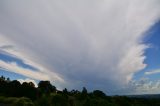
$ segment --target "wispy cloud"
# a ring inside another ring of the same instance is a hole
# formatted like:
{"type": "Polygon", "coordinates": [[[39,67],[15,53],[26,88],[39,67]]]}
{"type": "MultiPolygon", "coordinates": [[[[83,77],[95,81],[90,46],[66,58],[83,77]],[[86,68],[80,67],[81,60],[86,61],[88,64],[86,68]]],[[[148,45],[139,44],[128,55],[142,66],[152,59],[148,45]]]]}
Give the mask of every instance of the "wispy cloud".
{"type": "Polygon", "coordinates": [[[49,80],[50,79],[48,75],[44,73],[40,72],[37,72],[34,70],[27,69],[20,66],[14,62],[5,62],[0,60],[0,68],[7,71],[10,71],[15,73],[20,74],[27,77],[36,79],[37,80],[49,80]]]}
{"type": "Polygon", "coordinates": [[[59,76],[55,73],[53,72],[49,72],[47,68],[45,68],[41,65],[30,60],[29,57],[24,54],[21,54],[19,50],[14,46],[16,45],[7,44],[3,45],[5,44],[1,45],[0,46],[0,53],[7,55],[9,57],[13,57],[17,59],[22,61],[25,64],[30,66],[37,70],[34,70],[28,69],[25,68],[17,64],[15,60],[15,62],[11,62],[9,63],[8,61],[8,63],[1,60],[0,61],[4,63],[1,63],[1,68],[6,69],[9,71],[13,70],[11,71],[14,72],[18,74],[21,74],[28,77],[35,79],[35,76],[36,77],[37,77],[36,79],[39,80],[51,80],[63,82],[65,81],[59,76]],[[16,69],[16,70],[10,67],[11,65],[15,64],[17,68],[16,69]],[[27,70],[28,70],[28,74],[29,72],[31,76],[30,76],[27,74],[25,75],[24,71],[27,72],[27,70]],[[39,76],[40,76],[43,75],[43,73],[46,78],[45,79],[40,77],[39,76]],[[34,71],[37,71],[37,74],[33,74],[36,72],[34,71]],[[6,64],[8,65],[3,65],[6,64]],[[34,75],[39,75],[37,76],[34,75]],[[46,76],[47,74],[47,78],[46,76]],[[9,67],[11,68],[8,68],[9,67]],[[17,71],[18,70],[20,71],[17,71]],[[38,78],[39,77],[39,79],[38,78]]]}
{"type": "Polygon", "coordinates": [[[158,70],[154,70],[146,72],[145,71],[145,75],[149,75],[156,74],[160,73],[160,69],[156,69],[158,70]]]}
{"type": "Polygon", "coordinates": [[[102,1],[92,0],[81,0],[77,1],[73,0],[49,0],[45,1],[41,0],[27,1],[15,0],[13,1],[0,1],[0,33],[1,33],[0,37],[5,37],[12,41],[12,45],[18,49],[18,54],[13,51],[6,50],[10,53],[14,54],[23,60],[25,58],[24,62],[37,67],[41,67],[48,70],[44,72],[53,79],[55,75],[66,81],[66,87],[73,87],[86,86],[89,88],[98,88],[106,90],[107,89],[111,90],[111,93],[114,88],[121,87],[131,80],[134,73],[139,71],[146,67],[145,60],[144,51],[147,47],[147,45],[141,43],[144,32],[148,30],[160,17],[159,0],[133,0],[135,1],[127,0],[123,0],[117,3],[117,0],[106,0],[102,1]]]}

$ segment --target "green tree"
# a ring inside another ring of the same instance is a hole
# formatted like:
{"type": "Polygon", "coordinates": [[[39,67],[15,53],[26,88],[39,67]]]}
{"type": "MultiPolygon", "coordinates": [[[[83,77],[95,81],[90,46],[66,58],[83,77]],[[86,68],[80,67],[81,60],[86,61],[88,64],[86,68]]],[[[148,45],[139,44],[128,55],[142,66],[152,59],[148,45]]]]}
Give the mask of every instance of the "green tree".
{"type": "Polygon", "coordinates": [[[82,93],[83,95],[87,95],[87,89],[84,87],[83,86],[82,93]]]}
{"type": "Polygon", "coordinates": [[[68,91],[66,87],[63,91],[64,94],[68,94],[68,91]]]}
{"type": "Polygon", "coordinates": [[[42,93],[44,93],[48,94],[54,91],[56,91],[56,87],[55,86],[51,86],[53,85],[49,82],[51,81],[41,81],[38,83],[38,87],[42,93]]]}
{"type": "Polygon", "coordinates": [[[98,90],[94,90],[93,93],[94,96],[103,98],[107,97],[106,96],[105,92],[104,94],[103,91],[98,90]]]}
{"type": "Polygon", "coordinates": [[[37,92],[38,94],[36,87],[35,89],[35,85],[31,82],[27,83],[28,82],[23,82],[22,86],[21,87],[21,92],[22,96],[23,96],[27,97],[33,100],[35,100],[37,97],[37,92]]]}

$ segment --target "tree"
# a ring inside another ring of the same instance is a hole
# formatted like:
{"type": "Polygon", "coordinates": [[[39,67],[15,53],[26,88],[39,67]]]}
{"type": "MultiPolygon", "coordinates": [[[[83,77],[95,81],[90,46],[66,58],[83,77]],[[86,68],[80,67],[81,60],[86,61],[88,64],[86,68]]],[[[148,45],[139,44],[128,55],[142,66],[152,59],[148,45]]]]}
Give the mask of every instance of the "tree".
{"type": "Polygon", "coordinates": [[[7,78],[6,81],[8,84],[10,82],[10,78],[7,78]]]}
{"type": "Polygon", "coordinates": [[[5,77],[2,75],[0,78],[0,80],[5,81],[5,77]]]}
{"type": "Polygon", "coordinates": [[[85,95],[87,94],[87,89],[84,87],[83,86],[82,94],[86,94],[85,95]]]}
{"type": "Polygon", "coordinates": [[[0,78],[0,94],[6,95],[6,93],[9,93],[7,91],[9,87],[8,88],[8,84],[5,80],[5,78],[6,77],[2,76],[0,78]]]}
{"type": "Polygon", "coordinates": [[[50,94],[48,93],[53,92],[57,91],[56,90],[56,87],[55,86],[51,86],[53,85],[49,82],[51,81],[41,81],[38,83],[38,87],[42,93],[50,94]]]}
{"type": "Polygon", "coordinates": [[[87,94],[87,89],[84,87],[83,86],[82,94],[87,94]]]}
{"type": "Polygon", "coordinates": [[[14,80],[10,82],[8,88],[9,91],[8,94],[14,97],[20,97],[21,95],[20,89],[21,87],[21,83],[19,81],[15,80],[14,80]]]}
{"type": "Polygon", "coordinates": [[[83,87],[81,95],[79,99],[81,100],[86,98],[87,96],[87,89],[84,87],[83,87]]]}
{"type": "Polygon", "coordinates": [[[37,97],[37,89],[36,89],[34,84],[32,82],[26,83],[28,82],[23,82],[22,86],[21,87],[21,92],[22,96],[28,97],[29,98],[33,100],[35,100],[37,97]]]}
{"type": "Polygon", "coordinates": [[[51,101],[53,105],[54,103],[54,106],[68,106],[68,102],[69,104],[68,99],[69,98],[65,98],[67,97],[60,94],[58,94],[53,96],[52,95],[51,101]]]}
{"type": "Polygon", "coordinates": [[[94,90],[93,93],[94,96],[103,98],[106,97],[106,94],[99,90],[94,90]]]}
{"type": "Polygon", "coordinates": [[[52,92],[56,93],[55,92],[57,91],[56,87],[52,85],[52,92]]]}
{"type": "Polygon", "coordinates": [[[63,91],[64,94],[68,94],[68,91],[66,87],[63,91]]]}

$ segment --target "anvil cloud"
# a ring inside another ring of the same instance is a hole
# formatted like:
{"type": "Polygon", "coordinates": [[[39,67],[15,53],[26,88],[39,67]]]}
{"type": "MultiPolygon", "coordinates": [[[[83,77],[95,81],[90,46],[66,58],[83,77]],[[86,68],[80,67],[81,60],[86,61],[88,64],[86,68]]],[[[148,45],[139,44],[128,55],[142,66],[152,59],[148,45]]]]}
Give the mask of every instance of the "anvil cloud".
{"type": "MultiPolygon", "coordinates": [[[[44,0],[28,0],[24,1],[20,0],[9,1],[5,0],[0,0],[0,26],[1,50],[20,59],[22,59],[25,63],[37,68],[40,73],[42,71],[38,66],[42,67],[43,69],[43,73],[57,84],[62,87],[78,88],[86,85],[88,89],[99,89],[106,90],[112,93],[114,93],[115,88],[125,86],[133,77],[136,72],[140,71],[146,67],[144,52],[148,46],[142,43],[143,38],[145,37],[144,33],[160,18],[160,0],[123,0],[119,1],[115,0],[44,0]],[[18,50],[16,54],[10,51],[6,51],[6,48],[1,48],[8,45],[11,45],[18,50]]],[[[2,65],[7,63],[1,62],[0,66],[6,68],[2,65]]],[[[22,72],[18,73],[22,75],[22,72]]],[[[30,73],[31,70],[27,72],[30,73]]]]}

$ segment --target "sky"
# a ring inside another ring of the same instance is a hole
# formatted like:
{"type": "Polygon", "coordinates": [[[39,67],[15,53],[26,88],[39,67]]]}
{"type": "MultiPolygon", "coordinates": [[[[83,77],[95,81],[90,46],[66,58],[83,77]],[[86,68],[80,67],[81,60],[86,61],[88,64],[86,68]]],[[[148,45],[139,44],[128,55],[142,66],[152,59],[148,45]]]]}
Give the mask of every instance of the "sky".
{"type": "Polygon", "coordinates": [[[28,81],[26,82],[33,81],[37,87],[38,80],[48,80],[59,89],[64,89],[64,88],[81,90],[84,85],[89,91],[97,89],[102,90],[109,95],[119,95],[142,94],[156,94],[160,93],[160,41],[159,43],[160,35],[160,0],[121,0],[121,2],[117,2],[117,0],[47,0],[26,0],[28,1],[16,0],[12,1],[6,0],[1,0],[0,3],[0,75],[9,77],[13,80],[15,79],[21,82],[28,81]]]}

